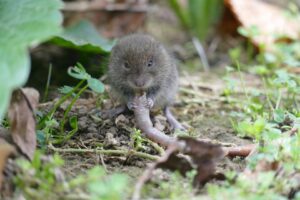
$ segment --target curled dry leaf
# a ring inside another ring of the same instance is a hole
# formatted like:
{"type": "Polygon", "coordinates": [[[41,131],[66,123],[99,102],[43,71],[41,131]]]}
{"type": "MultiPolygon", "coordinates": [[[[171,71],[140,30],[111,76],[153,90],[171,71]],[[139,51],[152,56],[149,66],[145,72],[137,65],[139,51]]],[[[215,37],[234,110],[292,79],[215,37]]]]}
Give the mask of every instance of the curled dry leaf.
{"type": "Polygon", "coordinates": [[[273,5],[257,0],[246,1],[236,0],[224,0],[225,5],[229,8],[236,18],[241,25],[246,28],[257,27],[259,34],[252,38],[250,38],[253,43],[257,46],[264,45],[266,50],[272,50],[274,42],[280,39],[293,39],[291,40],[299,39],[300,25],[298,21],[294,18],[287,16],[285,10],[273,5]]]}
{"type": "Polygon", "coordinates": [[[37,106],[39,99],[39,93],[35,89],[31,88],[25,88],[23,89],[19,89],[13,92],[11,101],[10,106],[8,112],[8,116],[11,126],[10,131],[14,142],[23,154],[27,156],[28,158],[32,159],[36,146],[36,135],[35,128],[36,124],[33,112],[33,109],[37,106]]]}
{"type": "Polygon", "coordinates": [[[227,147],[223,147],[224,153],[225,151],[226,156],[233,157],[237,156],[246,157],[250,155],[256,150],[257,146],[256,144],[250,144],[242,146],[227,147]]]}
{"type": "Polygon", "coordinates": [[[151,177],[154,170],[158,168],[168,169],[174,171],[178,170],[183,176],[189,171],[195,169],[197,173],[194,179],[194,186],[201,186],[203,185],[212,178],[216,177],[215,174],[215,166],[217,161],[225,156],[225,154],[222,149],[220,145],[218,145],[207,142],[200,141],[194,138],[186,137],[180,137],[177,141],[170,144],[164,155],[154,163],[151,164],[145,171],[139,179],[135,187],[133,198],[135,200],[140,199],[140,192],[142,187],[151,177]],[[181,152],[184,154],[177,154],[181,152]]]}
{"type": "Polygon", "coordinates": [[[3,178],[3,174],[2,174],[4,169],[6,165],[6,161],[8,157],[9,156],[15,152],[15,148],[11,145],[7,143],[4,139],[0,138],[0,190],[1,192],[3,178]]]}

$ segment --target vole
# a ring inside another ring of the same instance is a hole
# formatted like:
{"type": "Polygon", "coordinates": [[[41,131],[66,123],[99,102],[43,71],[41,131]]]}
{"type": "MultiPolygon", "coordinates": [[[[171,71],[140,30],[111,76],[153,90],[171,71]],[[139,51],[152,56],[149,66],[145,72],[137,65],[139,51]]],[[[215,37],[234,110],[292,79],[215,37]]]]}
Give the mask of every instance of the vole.
{"type": "Polygon", "coordinates": [[[178,73],[177,68],[173,60],[162,44],[149,35],[143,34],[131,34],[120,39],[113,48],[110,55],[108,75],[109,80],[114,96],[118,99],[120,106],[111,111],[110,116],[117,115],[124,111],[127,107],[130,111],[132,108],[132,100],[137,92],[146,92],[148,103],[151,110],[162,109],[169,123],[173,129],[179,129],[184,130],[184,128],[171,113],[169,107],[173,104],[178,88],[178,73]]]}

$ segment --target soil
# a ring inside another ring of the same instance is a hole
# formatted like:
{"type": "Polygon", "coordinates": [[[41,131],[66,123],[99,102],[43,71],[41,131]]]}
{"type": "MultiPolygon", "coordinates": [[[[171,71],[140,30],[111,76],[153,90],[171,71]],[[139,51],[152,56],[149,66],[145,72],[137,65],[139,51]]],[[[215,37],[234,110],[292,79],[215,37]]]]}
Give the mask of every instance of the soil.
{"type": "MultiPolygon", "coordinates": [[[[228,143],[228,145],[240,145],[252,143],[250,140],[238,137],[232,128],[230,120],[231,119],[230,112],[234,109],[227,103],[223,101],[222,92],[226,84],[214,73],[212,74],[195,74],[187,76],[182,76],[180,90],[176,103],[172,109],[175,114],[182,123],[189,128],[188,135],[202,139],[210,139],[222,143],[228,143]],[[195,95],[187,94],[185,90],[190,90],[193,86],[195,95]],[[208,76],[210,79],[209,85],[204,84],[208,76]]],[[[64,149],[74,148],[79,149],[94,149],[98,148],[109,149],[129,150],[133,148],[132,143],[132,134],[134,131],[135,124],[132,113],[122,114],[112,119],[101,119],[100,115],[101,111],[112,108],[113,104],[109,98],[104,99],[100,105],[97,102],[98,97],[90,94],[83,98],[79,99],[72,108],[69,116],[77,116],[78,120],[78,131],[71,139],[60,145],[55,146],[64,149]]],[[[60,153],[65,161],[65,165],[63,169],[67,176],[73,177],[81,173],[85,173],[87,169],[100,165],[104,167],[108,173],[121,172],[128,174],[135,181],[141,174],[151,160],[146,159],[133,156],[128,157],[124,156],[115,156],[103,155],[95,153],[60,153]]],[[[223,173],[229,170],[242,171],[245,166],[245,160],[242,158],[226,158],[218,163],[217,171],[223,173]]],[[[170,131],[165,118],[160,112],[153,115],[153,120],[156,127],[162,130],[167,134],[172,135],[178,134],[170,131]]],[[[159,155],[157,151],[148,143],[144,143],[144,148],[138,150],[153,155],[159,155]]],[[[69,102],[65,102],[57,112],[55,117],[60,120],[69,102]]],[[[40,105],[40,110],[46,111],[53,106],[54,101],[40,105]]],[[[66,130],[71,129],[67,125],[66,130]]]]}

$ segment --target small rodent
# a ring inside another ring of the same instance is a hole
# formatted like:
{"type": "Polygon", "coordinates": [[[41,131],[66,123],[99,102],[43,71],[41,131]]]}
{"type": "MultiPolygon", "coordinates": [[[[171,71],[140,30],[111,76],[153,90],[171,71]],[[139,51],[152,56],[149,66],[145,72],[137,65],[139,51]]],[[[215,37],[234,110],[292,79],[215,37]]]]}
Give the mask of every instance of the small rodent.
{"type": "Polygon", "coordinates": [[[178,88],[178,72],[175,64],[173,60],[162,44],[149,35],[141,34],[133,34],[121,38],[113,48],[110,56],[108,76],[111,87],[114,95],[118,100],[121,106],[115,109],[115,115],[123,112],[126,106],[131,110],[131,104],[134,97],[137,92],[146,92],[147,98],[151,108],[153,109],[150,110],[163,109],[168,121],[173,129],[184,129],[180,123],[173,116],[168,107],[173,104],[178,88]]]}

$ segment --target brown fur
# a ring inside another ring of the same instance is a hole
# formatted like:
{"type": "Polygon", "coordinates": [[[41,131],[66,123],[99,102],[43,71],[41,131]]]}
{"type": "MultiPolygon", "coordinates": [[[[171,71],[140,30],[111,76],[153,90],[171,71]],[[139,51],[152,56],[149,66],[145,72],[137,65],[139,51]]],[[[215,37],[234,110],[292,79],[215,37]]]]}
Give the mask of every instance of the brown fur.
{"type": "Polygon", "coordinates": [[[108,75],[112,89],[119,102],[123,105],[125,105],[132,100],[135,94],[139,91],[146,91],[147,97],[153,100],[154,105],[153,109],[164,108],[173,103],[175,95],[176,95],[178,86],[178,74],[176,66],[165,48],[157,41],[149,35],[137,34],[132,34],[124,37],[120,39],[112,50],[110,58],[108,75]],[[152,66],[147,66],[152,58],[152,66]],[[136,83],[141,84],[141,87],[137,87],[136,83]],[[126,62],[129,68],[124,67],[126,62]]]}

